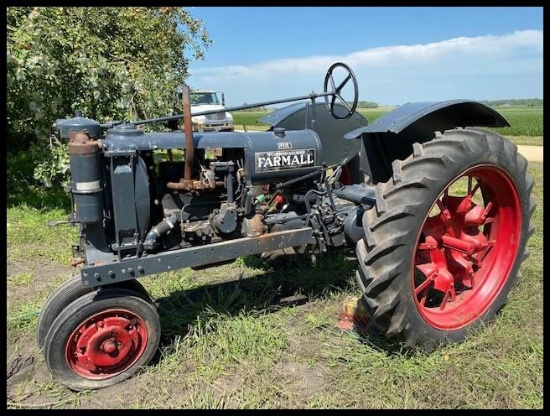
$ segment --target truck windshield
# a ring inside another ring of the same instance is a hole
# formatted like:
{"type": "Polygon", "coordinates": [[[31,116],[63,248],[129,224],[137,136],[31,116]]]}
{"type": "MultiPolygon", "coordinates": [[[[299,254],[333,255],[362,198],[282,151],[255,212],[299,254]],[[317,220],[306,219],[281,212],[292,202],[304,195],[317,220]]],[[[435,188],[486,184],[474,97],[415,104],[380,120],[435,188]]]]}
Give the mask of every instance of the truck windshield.
{"type": "Polygon", "coordinates": [[[190,95],[191,105],[197,105],[210,104],[219,105],[220,103],[217,94],[213,92],[191,92],[190,95]]]}

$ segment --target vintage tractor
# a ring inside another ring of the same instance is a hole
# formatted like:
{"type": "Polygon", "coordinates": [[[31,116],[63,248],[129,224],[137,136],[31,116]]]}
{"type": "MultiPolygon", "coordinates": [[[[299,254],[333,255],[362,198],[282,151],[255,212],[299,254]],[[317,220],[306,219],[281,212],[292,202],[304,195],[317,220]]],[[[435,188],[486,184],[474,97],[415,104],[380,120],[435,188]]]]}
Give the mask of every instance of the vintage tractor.
{"type": "Polygon", "coordinates": [[[487,105],[467,100],[406,104],[370,123],[356,111],[358,92],[356,76],[344,62],[331,65],[324,80],[324,92],[225,109],[231,111],[294,101],[261,119],[271,127],[267,131],[233,132],[192,132],[188,87],[182,89],[183,114],[139,121],[102,124],[76,113],[76,117],[56,122],[61,137],[69,140],[73,211],[67,222],[78,224],[80,239],[73,249],[73,265],[81,264],[80,273],[53,292],[39,314],[36,338],[54,378],[73,390],[95,389],[113,385],[130,377],[150,362],[159,347],[161,328],[156,307],[138,278],[177,269],[215,266],[241,257],[289,249],[301,253],[322,253],[332,249],[355,247],[358,262],[357,281],[372,320],[383,334],[429,352],[439,345],[460,342],[474,329],[493,320],[504,304],[528,253],[525,245],[533,230],[530,220],[535,207],[526,160],[511,142],[494,132],[477,128],[509,126],[507,120],[487,105]],[[172,122],[180,119],[186,127],[182,130],[145,132],[139,125],[172,122]],[[351,88],[353,99],[347,102],[342,95],[351,88]]]}

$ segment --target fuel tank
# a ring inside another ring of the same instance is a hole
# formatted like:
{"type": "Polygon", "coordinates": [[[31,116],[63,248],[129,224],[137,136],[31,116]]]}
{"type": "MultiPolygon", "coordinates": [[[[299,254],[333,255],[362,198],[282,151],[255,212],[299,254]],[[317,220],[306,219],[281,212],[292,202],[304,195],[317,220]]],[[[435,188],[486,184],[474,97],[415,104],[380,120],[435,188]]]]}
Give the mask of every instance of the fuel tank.
{"type": "Polygon", "coordinates": [[[323,159],[321,142],[318,135],[312,130],[289,130],[279,127],[272,131],[252,134],[247,135],[249,139],[245,151],[245,161],[247,177],[254,184],[279,182],[311,173],[322,166],[323,159]]]}

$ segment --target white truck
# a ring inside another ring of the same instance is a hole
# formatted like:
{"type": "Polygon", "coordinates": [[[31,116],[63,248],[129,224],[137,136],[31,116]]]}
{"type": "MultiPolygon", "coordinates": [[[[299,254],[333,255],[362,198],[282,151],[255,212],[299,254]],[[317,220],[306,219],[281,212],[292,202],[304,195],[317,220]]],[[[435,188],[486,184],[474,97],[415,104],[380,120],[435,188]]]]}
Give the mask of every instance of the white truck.
{"type": "MultiPolygon", "coordinates": [[[[193,131],[203,132],[214,131],[234,131],[234,122],[232,114],[224,110],[225,104],[224,93],[211,90],[198,89],[196,90],[190,89],[190,95],[192,122],[193,131]],[[193,116],[193,114],[218,109],[223,111],[210,114],[193,116]]],[[[176,94],[181,104],[182,93],[180,88],[176,94]]]]}

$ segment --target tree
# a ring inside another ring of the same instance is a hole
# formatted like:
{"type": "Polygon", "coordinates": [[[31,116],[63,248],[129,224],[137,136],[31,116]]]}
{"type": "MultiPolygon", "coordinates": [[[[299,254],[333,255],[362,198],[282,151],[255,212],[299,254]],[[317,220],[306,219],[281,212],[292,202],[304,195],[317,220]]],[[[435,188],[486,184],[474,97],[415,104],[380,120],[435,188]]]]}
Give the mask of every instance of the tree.
{"type": "Polygon", "coordinates": [[[7,12],[7,113],[8,151],[15,152],[27,149],[38,139],[49,138],[52,124],[57,119],[73,115],[76,110],[81,110],[84,116],[101,122],[162,116],[170,113],[174,92],[177,86],[185,83],[189,59],[202,59],[211,42],[202,20],[193,18],[185,8],[103,7],[8,7],[7,12]]]}

